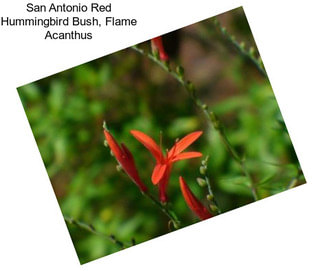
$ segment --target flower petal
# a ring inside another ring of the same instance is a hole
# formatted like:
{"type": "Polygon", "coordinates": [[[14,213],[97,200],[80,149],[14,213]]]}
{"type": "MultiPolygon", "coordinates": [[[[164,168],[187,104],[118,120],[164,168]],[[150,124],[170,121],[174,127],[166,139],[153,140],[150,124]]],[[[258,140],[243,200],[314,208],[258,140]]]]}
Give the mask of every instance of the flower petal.
{"type": "Polygon", "coordinates": [[[124,143],[121,143],[121,147],[123,152],[124,157],[129,160],[134,161],[133,155],[132,154],[129,149],[128,149],[124,143]]]}
{"type": "Polygon", "coordinates": [[[122,167],[126,173],[133,181],[139,188],[142,192],[146,192],[147,191],[147,187],[145,185],[141,180],[138,173],[133,156],[129,150],[122,142],[121,147],[120,149],[120,147],[110,132],[106,130],[104,130],[105,137],[116,159],[122,167]]]}
{"type": "Polygon", "coordinates": [[[110,132],[106,130],[104,130],[104,134],[110,148],[112,152],[118,161],[122,160],[123,152],[122,150],[110,132]]]}
{"type": "Polygon", "coordinates": [[[172,157],[175,156],[184,150],[189,146],[201,136],[203,132],[201,131],[198,131],[191,133],[186,136],[177,142],[175,144],[172,148],[168,153],[169,153],[168,157],[172,157]]]}
{"type": "Polygon", "coordinates": [[[158,184],[165,174],[166,168],[167,168],[166,164],[157,164],[154,169],[152,175],[152,182],[154,185],[158,184]]]}
{"type": "Polygon", "coordinates": [[[212,215],[201,202],[197,199],[188,186],[185,181],[181,176],[180,178],[180,187],[184,198],[189,208],[202,220],[208,219],[208,218],[212,217],[212,215]]]}
{"type": "Polygon", "coordinates": [[[129,149],[127,148],[125,144],[121,143],[121,147],[123,151],[124,154],[122,163],[121,164],[123,168],[128,175],[140,189],[142,192],[146,192],[148,190],[146,186],[141,180],[138,173],[133,156],[129,149]]]}
{"type": "Polygon", "coordinates": [[[185,153],[181,153],[175,156],[171,161],[174,162],[181,160],[189,159],[194,158],[201,157],[202,155],[202,153],[198,152],[183,152],[185,153]]]}
{"type": "Polygon", "coordinates": [[[158,184],[159,192],[159,198],[161,202],[166,203],[168,201],[167,190],[169,180],[170,176],[171,167],[166,167],[166,171],[163,177],[159,182],[158,184]]]}
{"type": "Polygon", "coordinates": [[[155,158],[158,163],[162,163],[163,161],[163,156],[162,152],[159,147],[153,139],[147,135],[142,132],[135,130],[131,130],[130,133],[140,142],[148,149],[155,158]]]}

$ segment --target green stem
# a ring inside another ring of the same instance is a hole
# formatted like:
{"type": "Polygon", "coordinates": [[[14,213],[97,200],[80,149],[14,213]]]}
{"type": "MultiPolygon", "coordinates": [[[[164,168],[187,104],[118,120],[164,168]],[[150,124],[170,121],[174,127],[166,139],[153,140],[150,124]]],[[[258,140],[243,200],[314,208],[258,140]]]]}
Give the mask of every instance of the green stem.
{"type": "Polygon", "coordinates": [[[196,95],[196,90],[194,85],[189,81],[184,79],[183,75],[184,71],[182,67],[177,67],[177,72],[171,69],[168,62],[164,62],[158,59],[158,57],[153,55],[149,53],[146,53],[141,49],[136,46],[131,47],[131,48],[142,55],[147,57],[162,68],[183,86],[195,104],[204,114],[207,119],[211,122],[212,126],[218,133],[228,152],[232,157],[236,161],[240,167],[242,172],[250,181],[250,185],[252,194],[255,201],[259,199],[256,189],[256,181],[252,178],[245,165],[245,161],[240,157],[235,149],[230,142],[224,131],[223,126],[218,117],[214,112],[208,110],[208,106],[199,99],[196,95]]]}
{"type": "Polygon", "coordinates": [[[166,207],[168,206],[164,205],[161,203],[148,192],[143,192],[143,196],[144,195],[151,200],[154,204],[158,206],[158,207],[171,221],[175,229],[178,229],[180,226],[180,221],[179,221],[177,216],[176,216],[175,212],[168,208],[166,207]]]}
{"type": "Polygon", "coordinates": [[[268,77],[266,72],[262,61],[260,57],[258,58],[255,57],[253,47],[251,47],[248,51],[246,50],[243,42],[241,43],[237,42],[234,37],[227,32],[226,28],[222,27],[219,21],[217,19],[213,22],[215,22],[215,24],[219,29],[224,38],[233,45],[242,56],[250,60],[264,77],[268,77]]]}
{"type": "Polygon", "coordinates": [[[217,213],[219,214],[223,213],[222,212],[217,201],[216,200],[215,196],[212,189],[208,176],[204,176],[206,177],[204,178],[206,182],[209,195],[213,196],[212,197],[212,199],[210,200],[216,207],[217,213]]]}
{"type": "Polygon", "coordinates": [[[95,229],[93,225],[88,224],[84,222],[82,222],[70,217],[64,216],[64,220],[69,224],[77,226],[79,228],[94,234],[101,237],[109,240],[113,243],[117,245],[122,249],[126,248],[125,244],[122,242],[116,239],[116,237],[112,234],[106,234],[99,232],[95,229]]]}
{"type": "Polygon", "coordinates": [[[217,203],[214,192],[213,191],[212,186],[211,184],[207,173],[209,156],[207,155],[205,159],[202,162],[202,166],[200,167],[204,168],[203,172],[202,173],[200,169],[200,173],[203,175],[203,178],[205,181],[208,192],[207,200],[213,205],[215,205],[217,214],[221,214],[222,211],[221,210],[218,203],[217,203]]]}

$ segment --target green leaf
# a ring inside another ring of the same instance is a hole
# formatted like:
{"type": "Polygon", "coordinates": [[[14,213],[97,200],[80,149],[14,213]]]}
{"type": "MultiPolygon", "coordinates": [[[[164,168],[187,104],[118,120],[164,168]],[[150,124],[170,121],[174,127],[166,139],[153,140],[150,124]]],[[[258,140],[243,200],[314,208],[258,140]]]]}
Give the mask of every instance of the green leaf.
{"type": "Polygon", "coordinates": [[[235,177],[220,179],[218,182],[219,187],[224,191],[229,193],[236,194],[244,195],[248,196],[252,195],[250,188],[250,181],[247,177],[241,176],[237,176],[235,177]]]}

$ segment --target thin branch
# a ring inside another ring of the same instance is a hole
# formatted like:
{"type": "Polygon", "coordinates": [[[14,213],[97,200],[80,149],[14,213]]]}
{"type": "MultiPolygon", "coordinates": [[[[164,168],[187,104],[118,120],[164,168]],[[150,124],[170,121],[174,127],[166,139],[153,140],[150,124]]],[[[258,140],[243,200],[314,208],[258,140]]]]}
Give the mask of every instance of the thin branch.
{"type": "Polygon", "coordinates": [[[105,234],[101,232],[97,231],[93,225],[82,222],[70,217],[66,216],[64,216],[64,219],[68,224],[77,226],[79,228],[83,230],[87,231],[105,239],[109,240],[113,243],[117,245],[122,249],[126,248],[126,245],[122,242],[117,239],[116,239],[115,235],[111,234],[105,234]]]}
{"type": "Polygon", "coordinates": [[[254,47],[250,47],[249,50],[246,50],[244,42],[237,42],[234,36],[228,33],[227,29],[226,28],[221,26],[220,22],[216,19],[214,21],[215,24],[219,29],[224,38],[233,45],[242,56],[250,60],[255,66],[258,70],[263,76],[267,77],[267,74],[264,67],[261,57],[256,58],[255,53],[254,47]]]}
{"type": "Polygon", "coordinates": [[[179,228],[181,223],[180,222],[177,216],[174,211],[170,209],[170,208],[166,206],[168,205],[164,205],[154,197],[148,192],[142,193],[144,195],[148,198],[156,205],[157,205],[160,210],[169,218],[173,225],[175,229],[177,229],[179,228]]]}
{"type": "Polygon", "coordinates": [[[199,178],[197,179],[198,183],[200,186],[204,186],[206,185],[208,192],[207,199],[210,203],[210,207],[212,211],[217,212],[217,214],[221,214],[222,211],[221,210],[218,203],[217,203],[214,192],[213,193],[212,185],[211,185],[207,172],[209,155],[202,161],[202,164],[200,168],[200,174],[203,175],[203,178],[199,178]]]}
{"type": "Polygon", "coordinates": [[[218,116],[214,114],[214,112],[208,110],[208,106],[199,99],[196,95],[196,89],[192,82],[189,81],[184,78],[184,70],[181,66],[177,66],[176,71],[172,70],[168,62],[161,61],[158,57],[158,55],[154,55],[147,53],[143,50],[136,46],[131,47],[131,48],[142,55],[147,57],[163,69],[182,85],[189,95],[195,104],[204,114],[207,120],[209,120],[213,127],[218,133],[220,137],[228,152],[231,156],[237,163],[239,165],[242,172],[250,181],[250,187],[254,200],[258,200],[258,197],[256,187],[256,181],[252,177],[247,168],[245,164],[245,159],[240,156],[230,142],[224,130],[224,128],[218,116]]]}

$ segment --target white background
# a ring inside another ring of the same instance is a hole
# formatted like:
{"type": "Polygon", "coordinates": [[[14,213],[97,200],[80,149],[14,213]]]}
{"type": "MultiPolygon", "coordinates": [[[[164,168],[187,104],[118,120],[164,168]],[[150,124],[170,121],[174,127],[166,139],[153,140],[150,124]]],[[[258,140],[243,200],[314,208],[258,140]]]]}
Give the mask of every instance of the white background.
{"type": "MultiPolygon", "coordinates": [[[[112,0],[113,15],[120,18],[133,17],[138,19],[138,27],[131,29],[127,28],[103,29],[94,32],[94,39],[90,41],[47,41],[43,39],[46,30],[39,28],[0,27],[0,185],[0,270],[179,270],[323,270],[322,252],[323,242],[323,227],[322,218],[323,196],[322,172],[323,167],[322,128],[322,9],[319,1],[248,1],[220,0],[178,1],[171,0],[151,1],[112,0]],[[167,32],[218,14],[242,5],[245,11],[289,131],[308,183],[302,186],[178,231],[84,265],[80,265],[22,106],[17,93],[16,87],[99,57],[167,32]]],[[[26,17],[25,7],[26,1],[1,0],[0,5],[0,16],[26,17]]]]}

